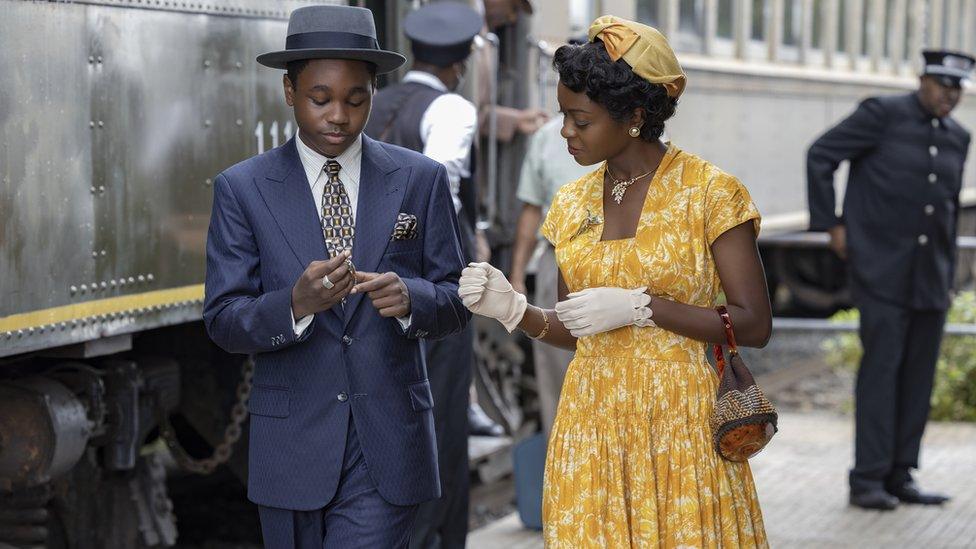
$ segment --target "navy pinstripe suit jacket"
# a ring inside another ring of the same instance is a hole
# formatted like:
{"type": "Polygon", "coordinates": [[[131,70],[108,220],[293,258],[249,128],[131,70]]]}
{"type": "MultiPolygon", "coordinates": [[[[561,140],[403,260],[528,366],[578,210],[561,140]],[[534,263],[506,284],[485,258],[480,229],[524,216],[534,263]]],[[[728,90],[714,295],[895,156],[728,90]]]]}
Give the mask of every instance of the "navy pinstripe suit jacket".
{"type": "Polygon", "coordinates": [[[463,328],[471,316],[457,296],[457,282],[463,267],[458,227],[444,167],[423,155],[363,137],[362,169],[357,210],[353,259],[359,271],[396,272],[408,287],[412,306],[412,323],[405,333],[395,319],[381,317],[364,296],[355,293],[340,307],[316,314],[311,327],[298,338],[292,330],[290,291],[308,263],[328,257],[313,198],[293,139],[282,146],[228,168],[215,179],[213,208],[208,237],[204,321],[212,341],[229,352],[255,354],[256,366],[249,406],[251,412],[248,495],[257,504],[295,510],[314,510],[330,502],[339,482],[350,412],[354,419],[366,461],[381,496],[390,503],[406,506],[439,497],[440,491],[432,414],[432,400],[424,361],[423,338],[441,338],[463,328]],[[390,241],[399,212],[416,216],[419,235],[415,239],[390,241]]]}

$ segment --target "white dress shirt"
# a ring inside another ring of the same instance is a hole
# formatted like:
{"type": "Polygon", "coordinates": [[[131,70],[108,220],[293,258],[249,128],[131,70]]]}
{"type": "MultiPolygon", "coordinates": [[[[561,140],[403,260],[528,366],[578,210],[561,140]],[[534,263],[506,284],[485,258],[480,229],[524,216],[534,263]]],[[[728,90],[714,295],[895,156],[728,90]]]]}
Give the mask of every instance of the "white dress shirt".
{"type": "MultiPolygon", "coordinates": [[[[470,177],[470,155],[472,143],[477,131],[477,112],[475,107],[470,101],[455,93],[445,93],[434,100],[428,107],[421,119],[420,135],[424,145],[423,154],[445,166],[456,211],[460,211],[461,205],[459,191],[461,178],[470,177]]],[[[437,90],[447,92],[447,88],[442,81],[432,74],[421,71],[410,71],[403,77],[403,82],[413,82],[423,84],[437,90]]]]}
{"type": "MultiPolygon", "coordinates": [[[[362,155],[362,134],[341,154],[331,159],[340,164],[339,178],[348,197],[354,224],[356,219],[360,182],[362,155]]],[[[309,147],[302,141],[300,134],[296,134],[295,141],[301,162],[310,186],[317,213],[321,217],[325,188],[328,181],[328,175],[324,169],[326,163],[330,158],[322,155],[309,147]]],[[[306,315],[296,322],[292,313],[293,328],[296,336],[300,336],[308,327],[311,323],[314,315],[306,315]]],[[[411,315],[397,319],[405,331],[410,325],[411,315]]]]}

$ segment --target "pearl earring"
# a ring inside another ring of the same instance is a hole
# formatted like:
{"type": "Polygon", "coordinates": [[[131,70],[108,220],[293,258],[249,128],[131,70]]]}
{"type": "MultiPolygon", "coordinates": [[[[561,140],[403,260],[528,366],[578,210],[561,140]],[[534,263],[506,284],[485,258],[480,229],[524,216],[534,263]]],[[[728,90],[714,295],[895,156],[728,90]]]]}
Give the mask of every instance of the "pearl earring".
{"type": "Polygon", "coordinates": [[[629,134],[630,136],[635,138],[639,137],[641,132],[641,128],[639,127],[631,127],[629,130],[629,134]]]}

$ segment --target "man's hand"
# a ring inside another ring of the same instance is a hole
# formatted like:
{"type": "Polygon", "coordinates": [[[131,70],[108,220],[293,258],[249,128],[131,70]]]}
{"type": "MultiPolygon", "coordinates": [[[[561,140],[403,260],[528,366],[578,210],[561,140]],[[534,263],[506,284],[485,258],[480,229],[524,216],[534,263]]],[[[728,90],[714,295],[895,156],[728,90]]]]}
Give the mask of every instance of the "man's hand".
{"type": "Polygon", "coordinates": [[[349,255],[349,251],[345,251],[341,254],[326,261],[314,261],[310,263],[293,287],[292,291],[291,302],[294,319],[298,320],[305,316],[327,310],[346,297],[352,288],[354,281],[345,262],[349,255]],[[323,283],[326,276],[332,284],[332,288],[327,289],[323,283]]]}
{"type": "Polygon", "coordinates": [[[838,225],[828,229],[830,239],[828,247],[843,260],[847,261],[846,229],[844,225],[838,225]]]}
{"type": "Polygon", "coordinates": [[[519,112],[517,123],[518,131],[526,135],[532,134],[548,121],[549,117],[548,113],[541,109],[524,109],[519,112]]]}
{"type": "Polygon", "coordinates": [[[366,293],[371,300],[373,305],[382,317],[395,318],[402,318],[408,316],[411,312],[411,305],[409,292],[406,286],[397,274],[393,272],[380,273],[364,272],[355,272],[356,285],[352,288],[351,293],[366,293]]]}

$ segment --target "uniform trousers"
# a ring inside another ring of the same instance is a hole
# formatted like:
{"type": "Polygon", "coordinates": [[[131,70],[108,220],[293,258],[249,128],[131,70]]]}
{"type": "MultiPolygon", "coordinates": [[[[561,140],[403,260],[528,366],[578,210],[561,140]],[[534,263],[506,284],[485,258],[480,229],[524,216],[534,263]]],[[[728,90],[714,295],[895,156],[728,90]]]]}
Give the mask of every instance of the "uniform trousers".
{"type": "Polygon", "coordinates": [[[851,490],[857,493],[873,489],[898,486],[911,479],[910,469],[918,467],[921,440],[928,418],[935,371],[946,317],[945,310],[912,310],[877,298],[854,286],[854,298],[860,313],[860,336],[864,352],[858,373],[855,390],[855,464],[849,476],[851,490]]]}
{"type": "MultiPolygon", "coordinates": [[[[427,371],[434,403],[433,414],[438,453],[439,474],[441,483],[441,498],[420,504],[410,541],[410,549],[457,549],[465,547],[468,525],[469,501],[468,426],[467,411],[469,404],[469,392],[474,364],[474,323],[469,323],[462,332],[437,340],[425,341],[427,371]]],[[[474,253],[474,236],[468,225],[461,221],[462,247],[466,260],[471,261],[474,253]]]]}
{"type": "Polygon", "coordinates": [[[265,549],[406,548],[417,507],[392,505],[382,498],[370,476],[368,465],[363,455],[351,414],[339,487],[333,498],[324,508],[308,511],[301,511],[259,506],[259,513],[265,549]]]}
{"type": "MultiPolygon", "coordinates": [[[[539,341],[532,341],[534,364],[540,402],[540,412],[543,429],[547,437],[551,431],[557,409],[559,397],[568,366],[574,355],[572,351],[561,349],[539,341]]],[[[539,259],[535,280],[535,305],[545,309],[553,309],[558,301],[558,288],[559,272],[556,262],[554,248],[550,245],[546,245],[539,259]]]]}

